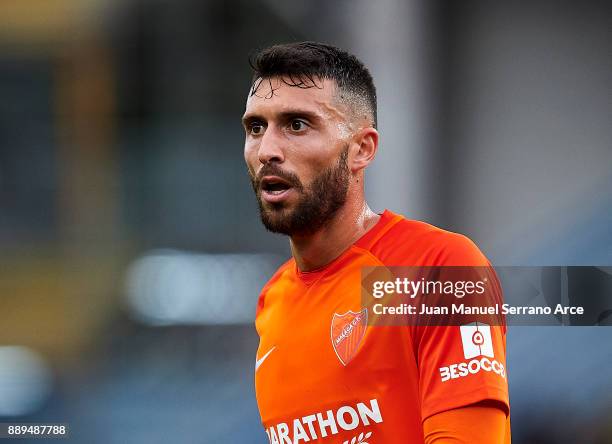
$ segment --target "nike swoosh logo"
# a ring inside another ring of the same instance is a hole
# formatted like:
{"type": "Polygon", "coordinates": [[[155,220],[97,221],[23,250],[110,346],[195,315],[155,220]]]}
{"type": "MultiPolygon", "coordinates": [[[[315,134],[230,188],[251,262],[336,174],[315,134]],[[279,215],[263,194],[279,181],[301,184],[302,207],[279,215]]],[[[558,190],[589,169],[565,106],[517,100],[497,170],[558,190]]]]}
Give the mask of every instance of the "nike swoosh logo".
{"type": "Polygon", "coordinates": [[[259,359],[256,362],[255,369],[255,373],[271,353],[275,350],[276,346],[273,346],[268,352],[259,359]]]}

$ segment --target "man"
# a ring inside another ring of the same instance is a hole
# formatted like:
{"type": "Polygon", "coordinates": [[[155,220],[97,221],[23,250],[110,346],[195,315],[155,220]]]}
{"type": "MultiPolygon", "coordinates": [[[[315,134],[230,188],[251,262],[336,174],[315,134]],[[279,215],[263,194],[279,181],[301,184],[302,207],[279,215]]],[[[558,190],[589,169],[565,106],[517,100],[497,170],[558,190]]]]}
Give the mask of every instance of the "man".
{"type": "MultiPolygon", "coordinates": [[[[251,62],[255,74],[242,119],[246,134],[244,155],[266,229],[289,236],[293,258],[280,267],[261,292],[255,323],[260,338],[255,375],[257,398],[263,424],[271,443],[327,442],[348,444],[383,443],[509,443],[509,405],[505,372],[479,368],[464,374],[445,374],[453,364],[465,361],[460,327],[369,326],[359,329],[367,315],[360,301],[360,274],[363,266],[489,266],[489,262],[468,238],[420,222],[408,220],[391,212],[374,213],[364,200],[364,171],[373,160],[378,147],[375,88],[369,72],[357,58],[336,47],[310,42],[273,46],[258,53],[251,62]]],[[[505,327],[490,326],[490,338],[499,370],[505,367],[505,327]]]]}

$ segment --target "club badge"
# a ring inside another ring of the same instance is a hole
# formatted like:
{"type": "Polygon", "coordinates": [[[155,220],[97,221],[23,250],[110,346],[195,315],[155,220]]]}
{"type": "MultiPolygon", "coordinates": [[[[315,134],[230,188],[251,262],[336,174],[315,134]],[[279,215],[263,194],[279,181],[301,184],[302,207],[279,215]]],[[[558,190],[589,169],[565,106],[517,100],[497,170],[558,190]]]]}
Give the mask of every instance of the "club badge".
{"type": "Polygon", "coordinates": [[[333,348],[340,362],[345,366],[350,362],[355,355],[364,336],[367,325],[367,307],[361,311],[357,312],[349,311],[343,314],[334,313],[332,317],[331,328],[331,340],[333,348]]]}

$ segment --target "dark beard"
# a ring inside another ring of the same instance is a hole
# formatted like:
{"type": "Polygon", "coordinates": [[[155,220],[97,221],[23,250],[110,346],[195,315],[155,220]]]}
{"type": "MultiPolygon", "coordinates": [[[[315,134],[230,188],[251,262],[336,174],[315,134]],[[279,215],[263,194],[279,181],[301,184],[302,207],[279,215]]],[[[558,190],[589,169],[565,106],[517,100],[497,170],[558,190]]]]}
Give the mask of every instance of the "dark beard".
{"type": "Polygon", "coordinates": [[[251,182],[257,197],[262,222],[268,231],[289,235],[308,235],[317,232],[334,217],[338,210],[345,204],[348,190],[350,173],[347,162],[348,154],[348,146],[346,146],[340,155],[336,164],[322,171],[312,182],[309,188],[306,190],[297,176],[283,172],[275,165],[265,165],[259,173],[259,178],[269,175],[276,175],[288,181],[300,195],[297,205],[293,210],[286,208],[284,204],[272,204],[265,208],[261,198],[261,192],[260,181],[251,177],[251,182]]]}

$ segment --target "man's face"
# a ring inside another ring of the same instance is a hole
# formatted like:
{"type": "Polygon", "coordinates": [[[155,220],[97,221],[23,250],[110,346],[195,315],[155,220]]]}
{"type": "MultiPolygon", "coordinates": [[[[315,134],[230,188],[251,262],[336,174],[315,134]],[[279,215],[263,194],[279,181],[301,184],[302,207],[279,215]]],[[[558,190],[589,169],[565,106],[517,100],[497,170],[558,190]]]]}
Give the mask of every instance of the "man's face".
{"type": "Polygon", "coordinates": [[[244,154],[251,180],[259,205],[262,221],[268,230],[289,235],[309,234],[315,232],[334,216],[345,203],[350,180],[350,172],[347,161],[351,132],[348,108],[337,101],[335,83],[329,80],[318,81],[315,87],[303,88],[287,85],[280,78],[263,79],[254,95],[249,96],[243,121],[246,134],[244,154]]]}

